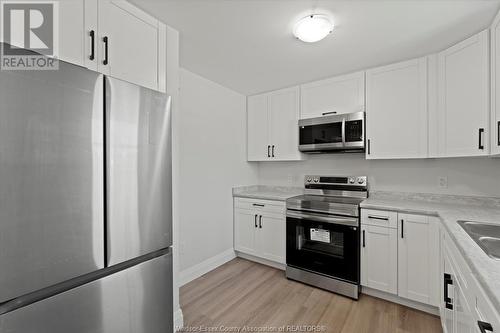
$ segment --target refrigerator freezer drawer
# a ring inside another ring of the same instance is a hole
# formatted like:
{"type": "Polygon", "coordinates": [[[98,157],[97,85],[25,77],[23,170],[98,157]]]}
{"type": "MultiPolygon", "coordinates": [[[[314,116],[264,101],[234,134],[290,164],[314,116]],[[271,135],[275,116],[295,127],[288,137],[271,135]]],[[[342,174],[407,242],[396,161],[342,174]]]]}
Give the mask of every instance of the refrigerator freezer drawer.
{"type": "Polygon", "coordinates": [[[172,258],[171,253],[155,258],[114,274],[25,307],[0,316],[0,332],[5,333],[155,333],[173,332],[172,290],[172,258]]]}
{"type": "Polygon", "coordinates": [[[104,266],[104,203],[103,80],[102,75],[60,61],[59,71],[0,71],[0,78],[0,263],[0,302],[91,272],[104,266]]]}
{"type": "Polygon", "coordinates": [[[105,89],[106,103],[107,181],[107,214],[108,218],[107,247],[108,264],[112,265],[170,246],[172,241],[171,235],[172,221],[171,164],[171,131],[170,98],[164,94],[119,80],[106,77],[105,89]]]}

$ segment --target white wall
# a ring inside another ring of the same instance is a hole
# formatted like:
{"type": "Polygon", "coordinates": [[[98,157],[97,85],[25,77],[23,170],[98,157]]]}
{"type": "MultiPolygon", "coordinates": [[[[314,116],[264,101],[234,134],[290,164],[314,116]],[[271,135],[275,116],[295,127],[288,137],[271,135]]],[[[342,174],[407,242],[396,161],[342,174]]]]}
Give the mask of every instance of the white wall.
{"type": "Polygon", "coordinates": [[[179,122],[179,187],[180,251],[180,261],[181,277],[207,260],[233,249],[232,186],[257,184],[257,165],[246,162],[246,97],[186,70],[181,68],[180,83],[181,108],[179,122]]]}
{"type": "Polygon", "coordinates": [[[284,185],[303,186],[303,176],[307,174],[332,175],[369,175],[369,185],[372,190],[409,192],[434,193],[479,196],[495,196],[500,197],[500,159],[486,158],[462,158],[440,159],[410,160],[387,160],[367,161],[362,154],[328,154],[324,155],[310,155],[306,161],[292,162],[265,162],[259,163],[259,185],[284,185]],[[438,188],[438,179],[441,175],[448,177],[448,188],[438,188]]]}

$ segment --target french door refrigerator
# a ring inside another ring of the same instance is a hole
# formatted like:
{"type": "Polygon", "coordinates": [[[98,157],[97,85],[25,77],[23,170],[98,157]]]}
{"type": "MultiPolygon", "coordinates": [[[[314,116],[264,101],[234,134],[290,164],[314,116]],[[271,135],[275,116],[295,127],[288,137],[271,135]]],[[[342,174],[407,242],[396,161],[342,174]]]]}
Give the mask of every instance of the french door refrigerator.
{"type": "Polygon", "coordinates": [[[61,61],[59,71],[0,71],[0,333],[141,333],[172,332],[171,179],[171,157],[170,98],[163,94],[125,82],[104,76],[61,61]]]}

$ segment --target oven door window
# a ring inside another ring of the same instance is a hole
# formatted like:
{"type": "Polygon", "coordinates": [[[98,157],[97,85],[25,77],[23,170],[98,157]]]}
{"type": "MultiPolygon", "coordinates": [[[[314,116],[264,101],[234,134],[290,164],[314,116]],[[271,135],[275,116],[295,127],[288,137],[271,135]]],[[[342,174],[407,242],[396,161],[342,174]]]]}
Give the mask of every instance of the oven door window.
{"type": "Polygon", "coordinates": [[[359,228],[355,227],[290,218],[287,218],[287,265],[289,265],[356,283],[359,283],[359,228]]]}
{"type": "Polygon", "coordinates": [[[336,122],[334,123],[322,124],[316,125],[304,126],[300,126],[299,129],[300,145],[324,144],[335,143],[342,143],[342,122],[336,122]]]}

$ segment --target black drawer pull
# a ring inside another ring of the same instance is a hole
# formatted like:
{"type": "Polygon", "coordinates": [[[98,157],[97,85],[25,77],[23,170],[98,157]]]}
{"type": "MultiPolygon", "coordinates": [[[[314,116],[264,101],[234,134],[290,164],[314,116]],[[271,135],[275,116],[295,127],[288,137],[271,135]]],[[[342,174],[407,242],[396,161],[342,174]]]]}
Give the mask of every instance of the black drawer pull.
{"type": "Polygon", "coordinates": [[[255,214],[254,219],[254,224],[255,228],[259,227],[257,225],[257,216],[259,215],[255,214]]]}
{"type": "Polygon", "coordinates": [[[491,324],[486,322],[480,321],[478,321],[478,326],[481,332],[482,333],[486,333],[486,331],[488,331],[493,332],[493,328],[491,324]]]}
{"type": "Polygon", "coordinates": [[[262,215],[260,215],[259,218],[259,228],[262,229],[262,215]]]}
{"type": "Polygon", "coordinates": [[[275,147],[276,146],[272,145],[272,156],[274,159],[275,155],[275,147]]]}
{"type": "Polygon", "coordinates": [[[271,157],[270,152],[270,145],[268,145],[267,150],[267,155],[269,159],[271,157]]]}
{"type": "Polygon", "coordinates": [[[362,246],[365,247],[366,247],[365,242],[365,230],[363,230],[362,233],[362,246]]]}
{"type": "Polygon", "coordinates": [[[405,220],[401,219],[401,238],[404,238],[404,221],[405,220]]]}
{"type": "Polygon", "coordinates": [[[251,205],[259,207],[265,207],[265,205],[264,204],[260,204],[254,203],[251,205]]]}
{"type": "Polygon", "coordinates": [[[322,114],[323,116],[333,114],[337,114],[337,112],[336,111],[333,111],[329,112],[323,112],[322,114]]]}
{"type": "Polygon", "coordinates": [[[368,218],[371,219],[380,220],[387,221],[390,219],[387,217],[382,217],[369,215],[368,218]]]}
{"type": "Polygon", "coordinates": [[[500,121],[498,121],[497,124],[497,145],[500,146],[500,121]]]}

